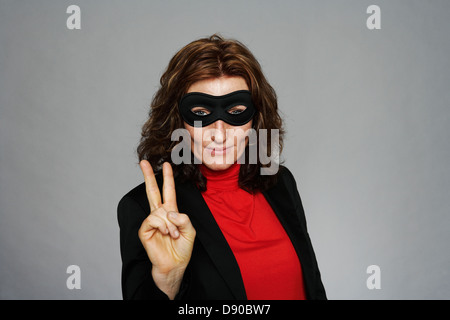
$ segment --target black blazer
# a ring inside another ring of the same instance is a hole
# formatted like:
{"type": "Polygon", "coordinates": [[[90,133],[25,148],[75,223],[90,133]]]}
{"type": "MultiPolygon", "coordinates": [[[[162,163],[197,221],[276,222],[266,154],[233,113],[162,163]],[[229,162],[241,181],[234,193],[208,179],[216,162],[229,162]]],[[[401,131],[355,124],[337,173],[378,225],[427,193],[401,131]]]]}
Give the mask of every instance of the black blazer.
{"type": "MultiPolygon", "coordinates": [[[[245,289],[238,265],[232,252],[199,190],[191,183],[182,183],[175,178],[177,203],[179,211],[188,215],[196,231],[196,236],[192,256],[184,275],[181,288],[175,299],[218,299],[223,300],[246,299],[245,289]]],[[[124,299],[168,299],[167,295],[156,286],[151,275],[151,263],[138,237],[138,231],[142,222],[150,214],[150,209],[145,190],[145,184],[142,183],[124,196],[118,204],[118,220],[120,228],[120,246],[122,261],[122,293],[124,299]]],[[[286,167],[280,166],[278,181],[276,185],[263,193],[286,231],[298,255],[302,269],[307,299],[326,299],[326,295],[313,249],[307,229],[303,208],[294,177],[286,167]]],[[[162,189],[162,176],[157,174],[158,186],[162,189]]]]}

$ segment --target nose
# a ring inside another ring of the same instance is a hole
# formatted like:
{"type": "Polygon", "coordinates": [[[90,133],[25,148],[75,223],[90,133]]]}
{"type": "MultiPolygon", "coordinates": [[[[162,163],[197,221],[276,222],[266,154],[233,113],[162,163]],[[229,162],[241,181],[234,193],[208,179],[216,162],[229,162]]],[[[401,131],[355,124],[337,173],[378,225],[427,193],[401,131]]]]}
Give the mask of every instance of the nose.
{"type": "Polygon", "coordinates": [[[225,142],[226,138],[226,132],[227,124],[222,120],[218,120],[212,124],[213,134],[212,132],[211,140],[215,142],[216,143],[221,144],[225,142]]]}

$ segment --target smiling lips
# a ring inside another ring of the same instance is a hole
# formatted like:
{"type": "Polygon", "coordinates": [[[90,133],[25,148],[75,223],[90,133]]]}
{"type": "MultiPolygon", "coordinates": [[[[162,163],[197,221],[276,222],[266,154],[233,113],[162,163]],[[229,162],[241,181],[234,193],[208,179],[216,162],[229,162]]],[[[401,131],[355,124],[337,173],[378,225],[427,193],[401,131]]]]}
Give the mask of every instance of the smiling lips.
{"type": "Polygon", "coordinates": [[[211,155],[222,155],[226,153],[230,148],[231,147],[215,147],[211,148],[209,147],[204,148],[211,151],[211,155]]]}

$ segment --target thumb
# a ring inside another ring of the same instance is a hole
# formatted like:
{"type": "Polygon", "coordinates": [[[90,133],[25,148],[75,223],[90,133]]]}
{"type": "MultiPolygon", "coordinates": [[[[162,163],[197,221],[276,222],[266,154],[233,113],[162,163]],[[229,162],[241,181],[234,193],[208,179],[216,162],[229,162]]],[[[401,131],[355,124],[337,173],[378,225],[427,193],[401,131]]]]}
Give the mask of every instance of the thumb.
{"type": "Polygon", "coordinates": [[[173,211],[169,211],[167,215],[168,220],[174,224],[178,229],[180,233],[191,236],[195,236],[195,230],[189,218],[186,214],[178,213],[173,211]]]}

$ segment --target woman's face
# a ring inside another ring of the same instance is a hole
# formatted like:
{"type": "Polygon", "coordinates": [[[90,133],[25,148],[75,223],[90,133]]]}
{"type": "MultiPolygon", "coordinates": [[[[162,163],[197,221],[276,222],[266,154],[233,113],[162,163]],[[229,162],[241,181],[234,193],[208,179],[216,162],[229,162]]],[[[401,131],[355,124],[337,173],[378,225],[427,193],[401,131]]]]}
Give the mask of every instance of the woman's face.
{"type": "MultiPolygon", "coordinates": [[[[224,170],[230,167],[243,153],[248,142],[245,134],[247,130],[252,128],[253,119],[244,125],[238,126],[231,125],[221,120],[218,120],[207,126],[195,128],[184,122],[184,127],[189,131],[191,138],[191,147],[196,158],[201,159],[204,165],[213,170],[224,170]]],[[[221,96],[239,90],[249,90],[245,80],[240,77],[232,77],[224,76],[224,77],[209,79],[196,82],[188,89],[187,93],[194,92],[198,92],[216,96],[221,96]]],[[[196,107],[191,110],[199,115],[204,115],[209,113],[208,109],[201,107],[196,107]]],[[[238,113],[245,110],[246,106],[236,106],[227,111],[231,113],[238,113]]]]}

